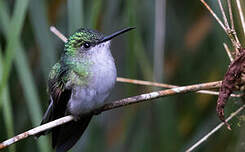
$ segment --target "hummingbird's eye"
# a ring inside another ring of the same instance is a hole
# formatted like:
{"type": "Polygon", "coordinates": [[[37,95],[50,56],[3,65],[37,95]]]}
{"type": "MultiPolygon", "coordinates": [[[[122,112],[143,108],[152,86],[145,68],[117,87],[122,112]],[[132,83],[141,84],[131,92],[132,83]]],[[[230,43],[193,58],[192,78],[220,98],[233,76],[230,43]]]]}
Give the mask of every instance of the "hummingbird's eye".
{"type": "Polygon", "coordinates": [[[84,48],[89,48],[90,46],[90,44],[89,43],[85,43],[83,44],[84,48]]]}

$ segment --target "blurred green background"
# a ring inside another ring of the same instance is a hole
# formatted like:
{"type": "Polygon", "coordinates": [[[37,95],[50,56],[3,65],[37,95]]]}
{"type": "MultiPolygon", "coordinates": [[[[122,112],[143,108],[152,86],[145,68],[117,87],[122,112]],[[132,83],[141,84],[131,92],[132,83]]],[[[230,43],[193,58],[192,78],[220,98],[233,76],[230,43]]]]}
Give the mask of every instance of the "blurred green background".
{"type": "MultiPolygon", "coordinates": [[[[112,40],[112,53],[115,59],[118,71],[118,76],[123,77],[180,85],[184,85],[221,80],[229,64],[229,60],[223,47],[223,42],[227,42],[231,48],[230,42],[222,29],[198,0],[181,1],[176,0],[64,0],[0,0],[0,141],[1,141],[39,125],[43,114],[48,106],[48,95],[46,91],[48,73],[51,67],[58,59],[63,50],[64,43],[49,31],[49,26],[54,25],[64,34],[68,36],[80,27],[88,27],[109,34],[125,27],[135,26],[136,30],[112,40]]],[[[85,151],[93,152],[97,151],[116,152],[155,152],[164,151],[168,152],[183,151],[212,129],[220,122],[217,117],[215,111],[217,96],[190,93],[175,96],[157,99],[158,102],[147,102],[105,112],[93,119],[84,135],[72,150],[72,152],[85,151]]],[[[223,127],[196,150],[201,152],[220,151],[228,152],[245,150],[244,128],[240,117],[236,117],[231,123],[233,130],[229,131],[223,127]]],[[[50,137],[42,137],[37,140],[32,137],[14,144],[3,151],[18,152],[48,152],[52,151],[50,137]]],[[[117,83],[109,99],[111,101],[160,89],[156,88],[122,83],[117,83]]],[[[242,43],[244,42],[236,6],[232,1],[237,32],[242,43]]],[[[242,105],[240,101],[231,99],[226,109],[227,115],[242,105]]],[[[220,15],[217,1],[207,0],[208,4],[220,15]]],[[[241,1],[244,7],[245,2],[241,1]]]]}

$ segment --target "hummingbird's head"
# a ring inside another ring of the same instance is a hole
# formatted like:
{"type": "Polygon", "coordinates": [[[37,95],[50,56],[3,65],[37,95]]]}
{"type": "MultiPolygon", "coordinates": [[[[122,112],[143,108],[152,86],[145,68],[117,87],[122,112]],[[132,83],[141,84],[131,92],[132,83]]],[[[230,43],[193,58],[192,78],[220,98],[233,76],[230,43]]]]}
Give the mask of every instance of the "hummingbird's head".
{"type": "Polygon", "coordinates": [[[135,28],[129,27],[116,32],[108,36],[105,36],[101,33],[97,31],[89,29],[83,28],[82,28],[78,30],[73,34],[71,35],[65,45],[65,53],[66,55],[75,56],[89,52],[93,51],[96,46],[100,45],[105,46],[102,44],[108,44],[107,46],[109,45],[108,41],[117,36],[135,28]]]}

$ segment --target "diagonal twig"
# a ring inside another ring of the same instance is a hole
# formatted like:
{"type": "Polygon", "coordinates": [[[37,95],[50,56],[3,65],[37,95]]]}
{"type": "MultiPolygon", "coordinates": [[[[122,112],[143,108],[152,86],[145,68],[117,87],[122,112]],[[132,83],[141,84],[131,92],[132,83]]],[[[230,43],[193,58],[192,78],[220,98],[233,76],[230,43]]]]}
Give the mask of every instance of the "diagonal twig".
{"type": "Polygon", "coordinates": [[[50,26],[50,31],[52,32],[59,38],[64,42],[66,43],[68,39],[55,27],[54,26],[50,26]]]}
{"type": "Polygon", "coordinates": [[[236,33],[234,23],[232,10],[231,1],[229,0],[227,0],[228,7],[230,20],[231,24],[231,31],[233,34],[237,43],[240,44],[240,42],[236,33]]]}
{"type": "MultiPolygon", "coordinates": [[[[223,126],[225,125],[223,121],[222,123],[221,123],[218,125],[207,134],[199,140],[193,145],[189,148],[185,151],[187,152],[190,152],[194,150],[201,144],[205,141],[212,135],[216,132],[223,126]]],[[[226,120],[227,122],[231,120],[234,116],[238,115],[241,111],[245,109],[245,104],[242,106],[229,116],[226,120]]]]}
{"type": "Polygon", "coordinates": [[[230,29],[230,28],[227,18],[225,14],[225,12],[222,5],[221,0],[218,0],[219,6],[222,13],[223,18],[226,28],[226,30],[230,29]]]}
{"type": "Polygon", "coordinates": [[[245,24],[244,15],[242,9],[240,0],[236,0],[237,6],[239,13],[240,18],[242,26],[242,28],[245,36],[245,24]]]}
{"type": "Polygon", "coordinates": [[[200,0],[203,4],[209,11],[220,25],[224,30],[226,33],[226,29],[223,23],[222,22],[214,12],[204,0],[200,0]]]}
{"type": "Polygon", "coordinates": [[[55,28],[57,27],[51,26],[50,27],[50,31],[52,32],[59,38],[64,42],[66,43],[67,42],[67,38],[57,29],[55,28]]]}
{"type": "Polygon", "coordinates": [[[232,54],[226,43],[223,43],[223,45],[226,51],[231,62],[235,59],[234,58],[233,59],[232,54]]]}
{"type": "Polygon", "coordinates": [[[233,17],[232,10],[232,8],[230,0],[227,0],[228,8],[230,21],[231,23],[231,29],[234,30],[235,30],[233,17]]]}
{"type": "MultiPolygon", "coordinates": [[[[236,33],[235,30],[231,30],[228,23],[227,18],[224,11],[222,4],[220,1],[221,0],[218,0],[222,14],[223,14],[223,17],[226,25],[226,27],[223,23],[210,7],[204,0],[200,0],[203,4],[213,16],[220,25],[224,30],[227,35],[230,39],[235,49],[237,54],[239,54],[239,50],[241,47],[241,45],[239,41],[236,33]]],[[[231,13],[232,13],[230,10],[230,16],[232,16],[231,13]]],[[[231,18],[232,20],[233,22],[233,18],[231,18]]]]}

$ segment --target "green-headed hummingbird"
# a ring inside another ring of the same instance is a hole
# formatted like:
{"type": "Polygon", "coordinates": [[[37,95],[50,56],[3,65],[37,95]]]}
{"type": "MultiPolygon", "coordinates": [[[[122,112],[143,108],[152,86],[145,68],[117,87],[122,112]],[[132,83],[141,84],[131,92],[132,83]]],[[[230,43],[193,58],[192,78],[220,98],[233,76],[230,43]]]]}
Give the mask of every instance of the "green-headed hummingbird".
{"type": "Polygon", "coordinates": [[[46,123],[70,114],[74,116],[75,120],[54,128],[48,131],[42,132],[36,136],[44,135],[50,132],[52,133],[52,145],[56,152],[66,152],[75,144],[82,135],[92,117],[91,111],[100,107],[106,104],[106,100],[114,86],[117,75],[115,64],[110,49],[110,40],[119,35],[133,29],[134,28],[126,28],[105,37],[102,33],[89,29],[81,28],[69,37],[65,45],[64,51],[59,62],[54,65],[50,71],[48,83],[48,91],[50,95],[50,103],[41,123],[42,124],[46,123]]]}

